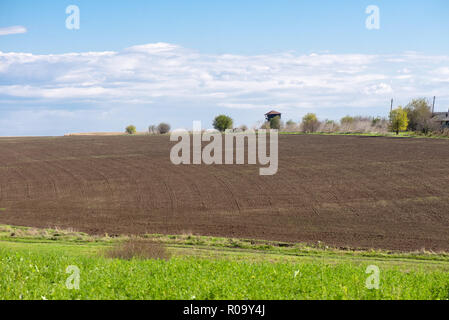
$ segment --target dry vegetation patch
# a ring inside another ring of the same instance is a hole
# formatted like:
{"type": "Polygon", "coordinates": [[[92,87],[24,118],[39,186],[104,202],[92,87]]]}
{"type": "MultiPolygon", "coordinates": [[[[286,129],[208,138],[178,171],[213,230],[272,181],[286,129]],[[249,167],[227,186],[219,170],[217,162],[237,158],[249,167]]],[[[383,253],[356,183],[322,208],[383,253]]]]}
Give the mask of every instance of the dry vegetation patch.
{"type": "Polygon", "coordinates": [[[118,244],[112,248],[108,249],[105,255],[110,258],[115,258],[129,260],[134,259],[157,259],[168,260],[170,257],[170,255],[166,248],[160,243],[149,240],[136,238],[132,238],[124,242],[118,244]]]}

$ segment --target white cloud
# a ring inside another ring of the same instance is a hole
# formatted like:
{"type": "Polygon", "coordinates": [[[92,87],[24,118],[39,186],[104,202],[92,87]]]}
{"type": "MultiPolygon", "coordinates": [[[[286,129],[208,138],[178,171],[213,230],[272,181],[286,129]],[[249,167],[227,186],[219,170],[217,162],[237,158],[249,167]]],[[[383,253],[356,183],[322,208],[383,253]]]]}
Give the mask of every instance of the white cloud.
{"type": "Polygon", "coordinates": [[[367,95],[373,95],[371,94],[382,95],[394,92],[393,91],[390,85],[389,85],[385,83],[382,83],[378,84],[366,87],[364,91],[367,95]]]}
{"type": "MultiPolygon", "coordinates": [[[[250,56],[230,54],[204,54],[172,44],[157,43],[133,46],[116,53],[112,51],[40,55],[25,53],[0,53],[0,104],[13,106],[17,116],[22,108],[30,118],[48,116],[53,118],[82,119],[84,116],[72,116],[79,111],[70,110],[71,116],[61,112],[51,113],[52,108],[63,109],[75,105],[99,121],[104,118],[104,108],[114,108],[126,117],[129,106],[138,107],[141,113],[149,105],[176,118],[180,110],[194,107],[218,110],[226,107],[231,112],[246,112],[277,108],[290,114],[294,117],[312,109],[319,114],[321,110],[338,109],[349,107],[361,109],[359,113],[363,115],[363,108],[378,108],[381,115],[388,111],[390,97],[404,104],[413,97],[438,95],[440,101],[449,103],[448,77],[449,56],[429,56],[413,53],[389,55],[339,54],[315,54],[307,55],[291,52],[250,56]],[[45,106],[47,113],[41,110],[34,117],[29,113],[38,106],[45,106]],[[14,100],[21,103],[12,104],[14,100]]],[[[181,119],[175,125],[184,126],[189,125],[181,119]]]]}
{"type": "Polygon", "coordinates": [[[257,105],[253,104],[247,104],[229,103],[221,103],[223,104],[219,104],[219,106],[232,109],[256,109],[263,110],[267,108],[267,105],[265,104],[261,104],[257,105]]]}
{"type": "Polygon", "coordinates": [[[27,29],[25,27],[21,26],[12,26],[8,27],[0,28],[0,36],[7,35],[15,34],[19,34],[26,33],[27,31],[27,29]]]}

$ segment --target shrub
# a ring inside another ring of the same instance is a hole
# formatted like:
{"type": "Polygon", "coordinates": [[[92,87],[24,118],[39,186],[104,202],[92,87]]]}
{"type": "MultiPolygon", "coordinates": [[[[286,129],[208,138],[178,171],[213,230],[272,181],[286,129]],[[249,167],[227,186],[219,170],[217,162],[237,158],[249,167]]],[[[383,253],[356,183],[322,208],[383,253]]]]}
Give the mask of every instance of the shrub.
{"type": "Polygon", "coordinates": [[[110,258],[115,258],[129,260],[134,258],[139,259],[161,259],[168,260],[170,257],[170,255],[162,244],[148,240],[133,238],[110,249],[106,252],[106,256],[110,258]]]}
{"type": "Polygon", "coordinates": [[[221,132],[223,132],[227,129],[232,129],[233,125],[233,119],[228,116],[224,115],[220,115],[216,117],[213,122],[213,127],[221,132]]]}
{"type": "Polygon", "coordinates": [[[266,121],[268,122],[264,122],[261,126],[260,129],[268,130],[272,127],[270,127],[270,122],[266,121]]]}
{"type": "Polygon", "coordinates": [[[336,121],[330,120],[325,120],[321,127],[321,131],[329,133],[338,131],[339,127],[338,126],[335,122],[336,121]]]}
{"type": "Polygon", "coordinates": [[[305,132],[315,132],[317,129],[319,125],[319,122],[315,114],[313,113],[309,113],[305,115],[302,120],[302,130],[305,132]]]}
{"type": "Polygon", "coordinates": [[[407,111],[400,106],[398,108],[391,111],[390,114],[390,127],[391,131],[396,132],[396,134],[399,134],[399,131],[403,131],[407,129],[408,123],[407,111]]]}
{"type": "Polygon", "coordinates": [[[348,115],[340,119],[340,122],[341,128],[343,132],[350,132],[354,131],[356,118],[355,120],[355,118],[348,115]]]}
{"type": "Polygon", "coordinates": [[[287,132],[291,132],[298,131],[298,124],[293,121],[291,119],[287,121],[283,130],[287,132]]]}
{"type": "Polygon", "coordinates": [[[449,138],[449,128],[445,128],[444,130],[443,128],[442,135],[442,136],[447,137],[449,138]]]}
{"type": "Polygon", "coordinates": [[[171,128],[169,124],[165,123],[160,123],[157,128],[157,129],[160,134],[165,134],[169,132],[171,128]]]}
{"type": "Polygon", "coordinates": [[[286,124],[287,126],[291,127],[296,126],[296,123],[291,119],[287,121],[286,124]]]}
{"type": "Polygon", "coordinates": [[[278,116],[271,118],[269,122],[270,123],[270,127],[271,129],[275,129],[279,130],[281,128],[281,124],[280,117],[278,116]]]}
{"type": "Polygon", "coordinates": [[[355,119],[352,117],[348,115],[344,117],[340,120],[341,125],[350,125],[354,123],[355,119]]]}
{"type": "Polygon", "coordinates": [[[377,127],[381,125],[382,121],[383,120],[379,117],[375,117],[377,118],[373,118],[371,122],[371,126],[373,127],[377,127]]]}
{"type": "Polygon", "coordinates": [[[126,130],[126,133],[131,134],[135,134],[136,132],[136,127],[134,125],[131,125],[127,126],[125,130],[126,130]]]}
{"type": "Polygon", "coordinates": [[[423,133],[426,133],[431,130],[432,120],[431,122],[432,115],[431,108],[430,104],[427,99],[423,98],[414,99],[403,109],[407,112],[408,122],[408,130],[415,131],[419,131],[423,133]]]}

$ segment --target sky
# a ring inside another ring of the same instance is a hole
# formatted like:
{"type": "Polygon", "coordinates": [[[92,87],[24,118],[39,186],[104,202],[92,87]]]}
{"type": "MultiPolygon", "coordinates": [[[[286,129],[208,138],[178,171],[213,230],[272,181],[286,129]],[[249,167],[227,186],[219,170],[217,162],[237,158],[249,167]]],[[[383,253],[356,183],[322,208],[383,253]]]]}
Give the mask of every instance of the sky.
{"type": "Polygon", "coordinates": [[[283,119],[299,121],[307,112],[315,112],[320,119],[338,119],[346,115],[388,116],[391,97],[396,105],[406,105],[412,98],[437,96],[436,110],[446,111],[449,107],[449,1],[323,0],[311,1],[289,0],[266,1],[262,0],[219,1],[215,0],[160,0],[106,1],[99,0],[65,1],[0,0],[0,136],[33,135],[60,135],[71,132],[120,131],[132,123],[142,132],[151,124],[168,121],[174,128],[191,128],[193,120],[201,120],[205,127],[210,127],[213,117],[219,114],[229,114],[236,124],[257,125],[263,120],[263,114],[273,109],[283,113],[283,119]],[[66,21],[74,11],[65,12],[70,4],[79,7],[79,29],[67,28],[66,21]],[[370,20],[374,11],[366,11],[370,5],[379,8],[378,20],[370,20]],[[378,22],[378,28],[367,28],[367,20],[378,22]]]}

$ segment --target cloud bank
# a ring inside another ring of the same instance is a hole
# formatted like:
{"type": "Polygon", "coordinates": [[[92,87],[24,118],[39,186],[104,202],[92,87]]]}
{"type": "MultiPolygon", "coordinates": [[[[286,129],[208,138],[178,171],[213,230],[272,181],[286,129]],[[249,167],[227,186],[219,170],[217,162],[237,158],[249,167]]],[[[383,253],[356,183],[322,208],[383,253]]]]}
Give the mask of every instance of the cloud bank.
{"type": "Polygon", "coordinates": [[[228,112],[242,117],[242,121],[250,125],[259,119],[261,114],[269,109],[276,108],[294,118],[311,111],[330,117],[338,118],[348,110],[358,110],[358,114],[363,114],[365,110],[378,110],[379,116],[388,113],[389,100],[393,97],[403,103],[414,97],[436,95],[445,108],[449,107],[449,56],[428,56],[413,52],[391,55],[337,54],[300,54],[293,52],[249,56],[228,54],[204,54],[169,43],[155,43],[130,47],[118,52],[113,51],[39,55],[27,53],[0,53],[0,116],[0,134],[61,134],[70,130],[85,131],[96,129],[122,130],[125,123],[143,121],[146,116],[146,122],[159,119],[171,122],[176,126],[188,126],[192,120],[208,117],[218,112],[228,112]],[[49,122],[61,124],[51,128],[35,125],[49,122]],[[185,110],[195,110],[193,115],[185,110]]]}
{"type": "Polygon", "coordinates": [[[0,28],[0,36],[7,35],[15,34],[19,34],[26,33],[27,31],[27,29],[25,27],[21,26],[10,26],[12,27],[8,27],[0,28]]]}

